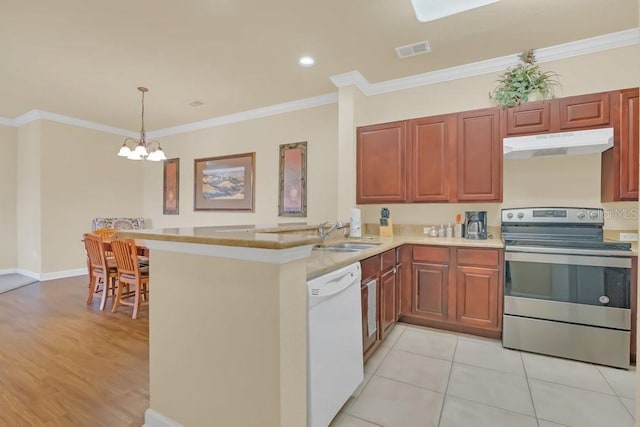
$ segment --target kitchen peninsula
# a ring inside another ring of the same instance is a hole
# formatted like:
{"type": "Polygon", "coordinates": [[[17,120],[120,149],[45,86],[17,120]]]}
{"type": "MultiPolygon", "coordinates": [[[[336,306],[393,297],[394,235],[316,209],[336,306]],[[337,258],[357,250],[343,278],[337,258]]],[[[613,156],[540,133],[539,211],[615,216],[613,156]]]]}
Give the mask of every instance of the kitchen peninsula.
{"type": "Polygon", "coordinates": [[[190,228],[126,231],[118,233],[119,237],[143,238],[150,250],[150,278],[153,289],[153,302],[150,306],[150,407],[145,414],[145,427],[220,425],[302,426],[306,424],[307,333],[306,260],[318,238],[310,233],[268,233],[245,227],[198,227],[190,228]]]}
{"type": "Polygon", "coordinates": [[[406,244],[488,248],[499,249],[503,246],[499,238],[480,241],[455,238],[432,238],[414,233],[383,238],[375,237],[376,246],[357,253],[311,251],[319,239],[314,227],[295,225],[272,226],[200,227],[119,231],[118,236],[143,239],[150,250],[153,302],[150,307],[150,407],[146,413],[146,427],[208,425],[300,426],[306,424],[307,390],[307,280],[351,263],[389,251],[406,244]]]}

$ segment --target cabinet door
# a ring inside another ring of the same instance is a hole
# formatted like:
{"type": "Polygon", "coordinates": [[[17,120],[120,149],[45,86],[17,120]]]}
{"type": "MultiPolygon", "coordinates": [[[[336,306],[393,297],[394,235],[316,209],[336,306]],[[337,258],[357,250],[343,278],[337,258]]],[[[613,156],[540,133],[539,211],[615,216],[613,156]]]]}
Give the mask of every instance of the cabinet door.
{"type": "Polygon", "coordinates": [[[357,157],[356,161],[357,177],[357,189],[356,200],[358,204],[397,202],[406,202],[406,121],[391,123],[361,127],[357,131],[357,157]]]}
{"type": "Polygon", "coordinates": [[[537,102],[531,102],[522,104],[518,106],[506,109],[503,116],[506,123],[506,135],[511,136],[526,134],[545,132],[550,132],[550,105],[548,101],[541,101],[537,102]]]}
{"type": "Polygon", "coordinates": [[[639,135],[639,96],[638,89],[627,91],[623,91],[621,95],[620,147],[620,200],[638,200],[639,176],[639,157],[638,153],[639,145],[638,141],[639,135]]]}
{"type": "Polygon", "coordinates": [[[409,200],[415,202],[425,202],[450,201],[451,188],[455,188],[456,126],[456,114],[428,117],[409,121],[410,139],[410,165],[409,200]]]}
{"type": "Polygon", "coordinates": [[[489,268],[458,266],[456,278],[456,319],[458,323],[472,326],[488,328],[499,328],[500,324],[500,315],[499,302],[500,290],[499,269],[495,268],[489,268]]]}
{"type": "MultiPolygon", "coordinates": [[[[597,126],[603,126],[609,124],[610,114],[609,97],[608,93],[591,94],[562,98],[552,101],[552,107],[560,110],[558,115],[559,119],[559,129],[564,130],[586,128],[597,126]]],[[[556,116],[553,110],[551,116],[556,116]]]]}
{"type": "Polygon", "coordinates": [[[499,120],[500,110],[496,108],[466,112],[458,114],[457,187],[457,199],[461,201],[502,201],[502,141],[499,134],[499,120]]]}
{"type": "Polygon", "coordinates": [[[449,270],[448,265],[417,263],[413,263],[412,266],[413,273],[412,278],[413,283],[412,288],[412,294],[411,315],[425,319],[440,320],[446,320],[447,316],[448,288],[448,280],[449,270]]]}
{"type": "Polygon", "coordinates": [[[370,336],[368,333],[368,314],[369,310],[368,299],[369,294],[367,285],[363,284],[361,287],[361,297],[362,319],[362,326],[363,348],[363,354],[367,354],[368,351],[376,344],[377,338],[378,333],[375,333],[370,336]]]}
{"type": "Polygon", "coordinates": [[[396,319],[396,308],[397,304],[396,299],[396,271],[394,266],[394,268],[383,274],[380,279],[381,297],[381,308],[380,319],[381,339],[384,339],[387,333],[395,323],[396,319]]]}

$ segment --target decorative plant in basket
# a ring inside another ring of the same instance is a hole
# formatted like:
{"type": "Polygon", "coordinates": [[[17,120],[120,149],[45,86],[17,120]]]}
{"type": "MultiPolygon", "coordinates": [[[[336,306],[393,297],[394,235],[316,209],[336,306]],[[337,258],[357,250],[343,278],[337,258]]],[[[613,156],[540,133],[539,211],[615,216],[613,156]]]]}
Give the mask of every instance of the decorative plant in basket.
{"type": "Polygon", "coordinates": [[[496,104],[505,107],[512,107],[531,100],[535,100],[551,98],[554,96],[554,89],[561,86],[558,80],[558,74],[551,71],[542,71],[536,62],[534,50],[528,50],[519,55],[520,63],[516,66],[508,69],[502,74],[498,80],[498,86],[489,94],[490,98],[494,100],[496,104]]]}

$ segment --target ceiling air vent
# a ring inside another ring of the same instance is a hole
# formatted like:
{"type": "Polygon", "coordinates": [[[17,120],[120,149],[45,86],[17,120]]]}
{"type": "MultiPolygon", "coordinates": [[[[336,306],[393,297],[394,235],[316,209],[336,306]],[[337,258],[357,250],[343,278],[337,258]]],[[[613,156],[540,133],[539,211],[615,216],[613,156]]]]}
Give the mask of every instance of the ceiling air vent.
{"type": "Polygon", "coordinates": [[[418,55],[423,54],[430,52],[430,46],[428,41],[419,42],[395,48],[397,54],[399,58],[404,58],[418,55]]]}

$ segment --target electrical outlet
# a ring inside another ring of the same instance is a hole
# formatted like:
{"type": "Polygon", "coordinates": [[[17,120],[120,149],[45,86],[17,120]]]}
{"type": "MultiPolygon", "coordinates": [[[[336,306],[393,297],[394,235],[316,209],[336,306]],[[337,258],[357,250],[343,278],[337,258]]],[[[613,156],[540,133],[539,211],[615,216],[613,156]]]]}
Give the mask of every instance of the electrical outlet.
{"type": "Polygon", "coordinates": [[[620,233],[619,236],[619,240],[622,241],[638,241],[638,233],[620,233]]]}
{"type": "Polygon", "coordinates": [[[430,227],[423,227],[423,234],[428,234],[430,229],[430,227]]]}

